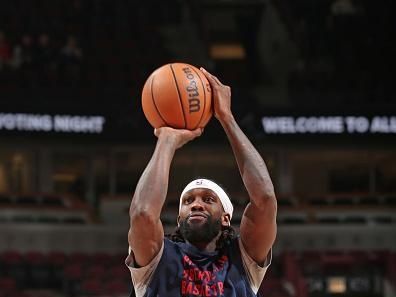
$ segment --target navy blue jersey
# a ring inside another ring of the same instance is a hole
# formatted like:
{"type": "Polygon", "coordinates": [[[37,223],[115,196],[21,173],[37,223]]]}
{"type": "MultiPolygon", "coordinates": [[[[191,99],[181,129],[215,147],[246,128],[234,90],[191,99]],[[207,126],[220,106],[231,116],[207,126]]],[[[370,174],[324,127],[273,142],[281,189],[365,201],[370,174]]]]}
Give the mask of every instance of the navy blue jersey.
{"type": "Polygon", "coordinates": [[[230,244],[220,251],[210,252],[201,251],[191,244],[185,243],[177,243],[164,238],[164,248],[162,256],[147,288],[145,297],[150,297],[181,296],[185,297],[196,296],[220,296],[231,297],[242,296],[247,297],[256,295],[251,288],[247,275],[243,265],[237,237],[230,244]]]}

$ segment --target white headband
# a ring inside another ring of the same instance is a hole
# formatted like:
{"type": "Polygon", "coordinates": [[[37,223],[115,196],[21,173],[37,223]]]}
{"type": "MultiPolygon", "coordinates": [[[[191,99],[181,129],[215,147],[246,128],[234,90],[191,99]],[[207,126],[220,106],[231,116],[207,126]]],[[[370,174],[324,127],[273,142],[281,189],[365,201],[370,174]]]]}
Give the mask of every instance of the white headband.
{"type": "Polygon", "coordinates": [[[180,197],[179,209],[179,213],[182,205],[182,198],[186,192],[187,192],[193,189],[199,188],[203,188],[212,190],[218,197],[223,207],[224,211],[230,215],[230,220],[231,220],[233,213],[233,206],[231,200],[222,188],[212,181],[207,179],[196,179],[189,183],[184,189],[180,197]]]}

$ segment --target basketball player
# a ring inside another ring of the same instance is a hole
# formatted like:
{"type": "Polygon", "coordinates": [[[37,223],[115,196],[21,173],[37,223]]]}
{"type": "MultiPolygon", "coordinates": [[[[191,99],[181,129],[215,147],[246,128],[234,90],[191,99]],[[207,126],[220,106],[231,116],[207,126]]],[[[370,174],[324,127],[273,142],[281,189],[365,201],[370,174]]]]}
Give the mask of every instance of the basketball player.
{"type": "Polygon", "coordinates": [[[271,260],[271,249],[276,236],[276,222],[277,204],[273,186],[264,161],[237,124],[231,111],[231,91],[229,87],[222,84],[216,77],[201,68],[211,85],[214,103],[214,114],[224,129],[232,148],[245,186],[250,198],[250,202],[244,211],[240,226],[240,234],[236,235],[231,225],[233,206],[230,198],[223,189],[211,180],[197,179],[188,184],[181,194],[176,233],[165,239],[160,217],[167,193],[170,166],[176,150],[202,134],[201,128],[194,131],[173,129],[166,127],[156,129],[155,134],[158,139],[155,150],[137,185],[130,207],[130,227],[128,237],[130,252],[125,262],[130,270],[136,296],[158,296],[162,297],[189,296],[256,296],[257,292],[271,260]]]}

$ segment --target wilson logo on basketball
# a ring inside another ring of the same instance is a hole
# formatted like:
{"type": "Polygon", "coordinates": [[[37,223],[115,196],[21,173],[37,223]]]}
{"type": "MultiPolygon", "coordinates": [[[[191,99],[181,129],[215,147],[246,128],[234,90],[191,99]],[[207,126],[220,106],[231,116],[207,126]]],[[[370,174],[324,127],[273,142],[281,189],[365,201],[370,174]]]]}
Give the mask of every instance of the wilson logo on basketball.
{"type": "Polygon", "coordinates": [[[194,75],[191,69],[187,67],[183,68],[183,70],[184,74],[185,73],[186,77],[189,81],[189,83],[186,88],[187,94],[188,92],[189,112],[191,113],[200,111],[200,105],[199,94],[196,80],[194,75]]]}

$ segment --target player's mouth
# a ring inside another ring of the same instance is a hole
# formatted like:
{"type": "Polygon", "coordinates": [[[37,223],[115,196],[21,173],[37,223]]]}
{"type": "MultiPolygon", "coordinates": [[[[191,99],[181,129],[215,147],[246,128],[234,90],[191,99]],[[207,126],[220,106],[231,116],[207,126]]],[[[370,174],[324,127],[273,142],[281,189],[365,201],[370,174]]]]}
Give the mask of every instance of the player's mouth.
{"type": "Polygon", "coordinates": [[[195,212],[197,213],[193,213],[188,216],[187,220],[190,221],[202,221],[207,219],[208,217],[209,216],[204,213],[200,212],[195,212]]]}

